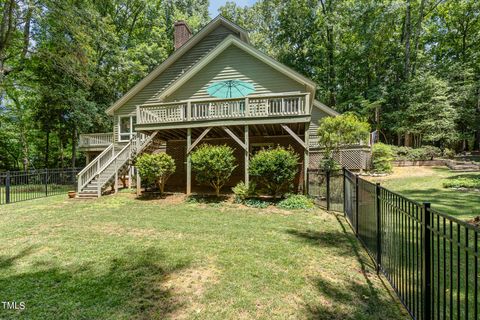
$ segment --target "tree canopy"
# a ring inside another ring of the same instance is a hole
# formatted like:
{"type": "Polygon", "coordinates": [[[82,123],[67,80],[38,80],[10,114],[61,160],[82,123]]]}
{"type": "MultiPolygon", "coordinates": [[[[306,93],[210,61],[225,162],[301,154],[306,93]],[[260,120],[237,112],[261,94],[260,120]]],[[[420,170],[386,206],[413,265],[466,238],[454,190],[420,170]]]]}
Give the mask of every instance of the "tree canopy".
{"type": "MultiPolygon", "coordinates": [[[[254,46],[315,81],[318,87],[316,98],[339,112],[350,111],[365,119],[379,131],[383,142],[411,146],[428,144],[460,150],[480,149],[480,2],[475,0],[259,0],[251,6],[241,7],[229,1],[218,12],[247,30],[254,46]]],[[[173,22],[185,19],[195,33],[209,21],[208,0],[102,0],[0,0],[0,161],[0,170],[69,166],[74,166],[84,161],[75,148],[79,133],[111,131],[112,121],[103,111],[173,52],[173,22]]]]}

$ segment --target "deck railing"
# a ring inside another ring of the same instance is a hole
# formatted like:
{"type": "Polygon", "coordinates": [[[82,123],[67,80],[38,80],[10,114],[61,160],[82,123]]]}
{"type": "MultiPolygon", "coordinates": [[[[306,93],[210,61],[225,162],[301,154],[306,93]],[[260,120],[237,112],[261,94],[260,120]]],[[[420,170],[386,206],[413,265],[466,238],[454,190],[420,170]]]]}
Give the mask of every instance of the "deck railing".
{"type": "Polygon", "coordinates": [[[79,147],[98,147],[107,146],[113,143],[113,135],[110,131],[110,133],[102,133],[84,134],[80,134],[79,143],[79,147]]]}
{"type": "Polygon", "coordinates": [[[278,116],[303,115],[309,114],[309,93],[287,93],[289,94],[261,95],[250,96],[243,98],[188,100],[175,102],[137,105],[137,124],[147,124],[190,121],[201,121],[210,120],[278,116]]]}

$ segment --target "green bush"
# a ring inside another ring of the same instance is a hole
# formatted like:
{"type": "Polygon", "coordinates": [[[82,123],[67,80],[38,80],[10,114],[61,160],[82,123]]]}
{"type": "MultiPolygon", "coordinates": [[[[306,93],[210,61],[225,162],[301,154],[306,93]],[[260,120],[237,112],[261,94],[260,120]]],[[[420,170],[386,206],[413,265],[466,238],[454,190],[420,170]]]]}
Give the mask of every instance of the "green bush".
{"type": "Polygon", "coordinates": [[[155,184],[162,194],[164,191],[164,187],[166,182],[170,176],[176,169],[175,163],[172,157],[165,153],[158,153],[156,154],[144,154],[138,157],[135,164],[143,181],[150,185],[155,184]]]}
{"type": "Polygon", "coordinates": [[[290,195],[285,199],[284,199],[277,204],[277,206],[283,209],[309,209],[314,207],[314,205],[313,201],[309,198],[303,195],[299,195],[295,194],[294,195],[290,195]]]}
{"type": "Polygon", "coordinates": [[[443,157],[449,159],[454,159],[454,158],[456,154],[454,150],[447,148],[445,149],[444,149],[443,153],[443,157]]]}
{"type": "Polygon", "coordinates": [[[427,158],[427,160],[433,160],[434,158],[439,157],[442,155],[441,149],[437,147],[433,146],[425,146],[420,149],[423,149],[423,153],[427,158]]]}
{"type": "Polygon", "coordinates": [[[402,146],[398,147],[392,146],[393,151],[395,160],[405,160],[412,161],[427,160],[431,160],[442,155],[441,151],[438,147],[432,146],[426,146],[419,148],[414,148],[402,146]]]}
{"type": "Polygon", "coordinates": [[[392,172],[393,152],[391,146],[381,143],[375,143],[372,149],[372,168],[374,172],[379,173],[388,173],[392,172]]]}
{"type": "Polygon", "coordinates": [[[200,183],[206,184],[214,188],[217,198],[220,194],[220,190],[229,179],[234,169],[237,167],[233,149],[226,145],[222,145],[214,146],[216,145],[203,144],[194,151],[191,156],[192,168],[196,175],[196,180],[200,183]]]}
{"type": "Polygon", "coordinates": [[[243,203],[247,206],[257,208],[266,208],[271,205],[271,203],[267,201],[262,200],[253,198],[254,199],[246,199],[243,203]]]}
{"type": "Polygon", "coordinates": [[[443,182],[443,187],[448,188],[461,188],[476,189],[480,189],[480,177],[458,177],[460,178],[453,179],[449,179],[443,182]]]}
{"type": "Polygon", "coordinates": [[[256,185],[254,182],[250,182],[248,188],[247,186],[243,181],[239,182],[236,186],[231,189],[234,193],[235,197],[235,201],[239,203],[242,202],[248,198],[252,197],[256,195],[255,188],[256,190],[256,185]]]}
{"type": "Polygon", "coordinates": [[[249,168],[249,172],[253,179],[271,195],[275,198],[281,195],[288,190],[289,186],[293,183],[295,177],[298,171],[299,156],[291,149],[285,149],[281,147],[279,147],[272,149],[262,150],[252,157],[249,168]]]}

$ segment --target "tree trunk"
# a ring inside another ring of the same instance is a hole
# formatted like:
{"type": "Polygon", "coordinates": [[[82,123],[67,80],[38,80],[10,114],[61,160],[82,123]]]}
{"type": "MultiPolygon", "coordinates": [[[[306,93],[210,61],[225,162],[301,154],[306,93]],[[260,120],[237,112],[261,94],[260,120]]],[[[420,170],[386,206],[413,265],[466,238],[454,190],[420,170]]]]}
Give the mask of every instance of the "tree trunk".
{"type": "Polygon", "coordinates": [[[406,1],[405,23],[404,34],[405,48],[404,69],[404,79],[407,80],[409,79],[410,71],[411,46],[410,42],[411,38],[411,11],[410,0],[406,1]]]}
{"type": "Polygon", "coordinates": [[[76,149],[77,143],[77,127],[75,126],[73,127],[72,142],[72,157],[71,164],[72,168],[75,168],[76,166],[76,159],[77,147],[76,149]]]}
{"type": "Polygon", "coordinates": [[[48,168],[49,162],[49,148],[50,132],[49,128],[46,132],[46,137],[45,152],[44,167],[47,168],[48,168]]]}

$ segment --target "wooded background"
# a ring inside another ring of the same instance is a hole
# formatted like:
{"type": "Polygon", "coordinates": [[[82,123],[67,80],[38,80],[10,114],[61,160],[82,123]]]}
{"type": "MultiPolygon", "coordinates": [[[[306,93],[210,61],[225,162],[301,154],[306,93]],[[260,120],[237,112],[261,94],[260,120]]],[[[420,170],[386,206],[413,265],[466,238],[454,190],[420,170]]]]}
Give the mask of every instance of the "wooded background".
{"type": "MultiPolygon", "coordinates": [[[[341,112],[352,111],[365,118],[380,132],[381,141],[399,145],[418,146],[428,144],[459,151],[480,149],[480,2],[473,0],[296,0],[287,1],[261,0],[250,7],[240,7],[229,1],[219,12],[246,29],[254,46],[310,78],[318,84],[317,99],[341,112]]],[[[77,166],[85,161],[76,148],[79,133],[110,132],[112,123],[103,111],[173,52],[173,22],[185,19],[195,32],[209,21],[208,0],[149,1],[133,0],[0,0],[0,170],[77,166]]]]}

